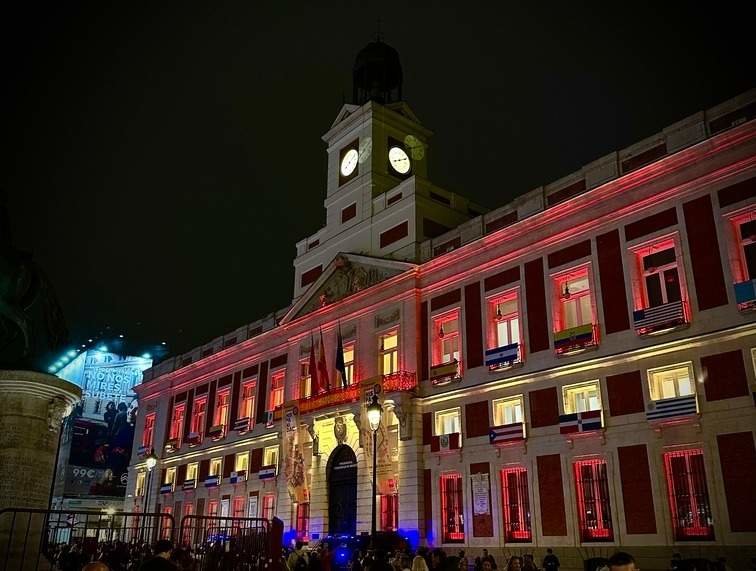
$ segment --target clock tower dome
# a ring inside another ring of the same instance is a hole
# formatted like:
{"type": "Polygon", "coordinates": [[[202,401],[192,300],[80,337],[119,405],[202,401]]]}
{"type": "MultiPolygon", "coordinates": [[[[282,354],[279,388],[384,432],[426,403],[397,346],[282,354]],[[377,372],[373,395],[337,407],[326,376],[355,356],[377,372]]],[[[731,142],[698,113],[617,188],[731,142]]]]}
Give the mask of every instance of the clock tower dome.
{"type": "Polygon", "coordinates": [[[298,299],[341,252],[412,262],[417,260],[419,243],[435,237],[486,211],[462,197],[433,185],[428,179],[428,149],[432,132],[423,125],[402,97],[403,73],[397,50],[377,39],[358,52],[353,68],[353,98],[351,103],[344,104],[323,139],[327,146],[326,225],[313,235],[299,242],[295,261],[294,301],[298,299]]]}

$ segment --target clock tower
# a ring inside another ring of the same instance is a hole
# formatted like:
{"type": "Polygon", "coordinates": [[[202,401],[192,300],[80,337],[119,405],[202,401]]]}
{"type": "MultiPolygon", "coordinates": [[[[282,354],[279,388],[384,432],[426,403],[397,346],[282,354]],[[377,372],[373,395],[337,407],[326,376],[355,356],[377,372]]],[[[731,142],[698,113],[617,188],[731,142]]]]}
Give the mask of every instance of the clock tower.
{"type": "Polygon", "coordinates": [[[420,121],[402,97],[403,74],[397,50],[377,39],[358,53],[353,70],[353,97],[351,103],[344,104],[323,139],[327,145],[326,225],[313,235],[299,242],[295,261],[294,301],[300,297],[340,252],[412,262],[416,261],[419,244],[426,239],[433,238],[486,211],[462,197],[435,186],[428,179],[428,143],[432,134],[420,121]]]}

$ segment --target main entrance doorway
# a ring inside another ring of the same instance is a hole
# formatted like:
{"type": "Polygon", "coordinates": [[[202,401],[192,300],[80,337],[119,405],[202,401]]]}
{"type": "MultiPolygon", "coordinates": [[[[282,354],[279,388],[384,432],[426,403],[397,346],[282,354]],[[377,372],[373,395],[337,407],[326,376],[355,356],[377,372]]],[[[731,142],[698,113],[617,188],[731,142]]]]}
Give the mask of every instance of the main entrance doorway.
{"type": "Polygon", "coordinates": [[[329,521],[329,533],[333,535],[356,535],[357,483],[357,460],[354,452],[350,446],[343,444],[335,448],[329,458],[327,466],[329,521]]]}

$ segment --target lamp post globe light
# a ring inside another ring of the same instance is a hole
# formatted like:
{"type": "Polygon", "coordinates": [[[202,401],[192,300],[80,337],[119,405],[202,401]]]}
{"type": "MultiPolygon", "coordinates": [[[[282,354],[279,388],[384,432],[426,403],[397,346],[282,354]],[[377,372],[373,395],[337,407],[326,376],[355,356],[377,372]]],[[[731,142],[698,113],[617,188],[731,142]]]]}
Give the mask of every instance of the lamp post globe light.
{"type": "Polygon", "coordinates": [[[378,400],[378,396],[374,394],[370,403],[367,408],[368,421],[373,435],[373,443],[372,490],[371,534],[371,542],[374,543],[376,532],[376,505],[377,483],[377,432],[380,425],[382,411],[382,407],[378,400]]]}
{"type": "Polygon", "coordinates": [[[145,464],[148,471],[146,488],[145,495],[144,512],[147,513],[149,506],[149,498],[150,490],[152,483],[152,471],[156,466],[158,462],[158,458],[153,447],[150,452],[145,459],[145,464]]]}

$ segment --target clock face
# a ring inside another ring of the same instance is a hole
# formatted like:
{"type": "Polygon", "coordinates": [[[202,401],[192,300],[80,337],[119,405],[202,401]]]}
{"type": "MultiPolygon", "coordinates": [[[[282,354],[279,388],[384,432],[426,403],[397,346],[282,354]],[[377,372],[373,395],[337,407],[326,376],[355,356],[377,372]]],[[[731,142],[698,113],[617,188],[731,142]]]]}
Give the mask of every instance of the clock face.
{"type": "Polygon", "coordinates": [[[352,174],[357,166],[359,158],[359,152],[355,149],[350,149],[344,156],[341,162],[340,169],[342,176],[348,176],[352,174]]]}
{"type": "Polygon", "coordinates": [[[408,173],[411,165],[409,157],[403,149],[397,146],[389,148],[388,158],[389,156],[389,162],[392,168],[398,173],[403,175],[408,173]]]}

